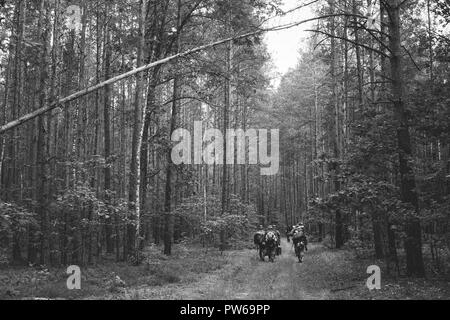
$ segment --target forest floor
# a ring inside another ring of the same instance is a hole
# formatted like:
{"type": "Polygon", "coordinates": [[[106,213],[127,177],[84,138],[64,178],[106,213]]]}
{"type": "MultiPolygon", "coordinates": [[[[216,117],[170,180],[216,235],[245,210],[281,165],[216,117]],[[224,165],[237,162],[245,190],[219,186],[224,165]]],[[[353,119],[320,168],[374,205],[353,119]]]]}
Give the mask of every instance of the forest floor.
{"type": "Polygon", "coordinates": [[[442,280],[413,280],[406,278],[394,279],[381,274],[382,289],[370,291],[366,286],[366,281],[369,276],[366,272],[367,266],[377,264],[376,261],[355,259],[354,254],[344,250],[332,250],[318,244],[311,244],[303,263],[298,263],[293,251],[291,243],[283,240],[282,244],[283,254],[273,263],[260,261],[256,251],[251,249],[230,251],[222,253],[212,249],[192,248],[177,245],[173,257],[164,257],[157,248],[147,251],[148,261],[142,266],[136,267],[116,263],[82,269],[82,290],[67,291],[65,270],[32,271],[28,269],[14,270],[0,270],[0,299],[130,299],[134,300],[141,299],[173,300],[186,299],[248,300],[259,299],[267,300],[346,299],[450,299],[450,282],[442,280]]]}
{"type": "MultiPolygon", "coordinates": [[[[256,250],[245,250],[228,253],[227,257],[228,263],[222,268],[207,275],[202,275],[199,280],[188,284],[172,284],[155,289],[144,285],[127,291],[122,297],[126,299],[137,299],[234,300],[253,300],[257,299],[266,300],[292,300],[391,299],[450,299],[450,283],[446,281],[405,280],[382,279],[382,289],[370,291],[366,285],[366,280],[370,275],[366,274],[367,267],[374,263],[369,261],[356,260],[353,254],[347,251],[337,250],[331,250],[319,244],[311,244],[302,264],[297,262],[291,243],[282,240],[282,255],[278,257],[274,263],[260,261],[256,250]]],[[[120,296],[111,296],[108,298],[120,298],[120,296]]]]}

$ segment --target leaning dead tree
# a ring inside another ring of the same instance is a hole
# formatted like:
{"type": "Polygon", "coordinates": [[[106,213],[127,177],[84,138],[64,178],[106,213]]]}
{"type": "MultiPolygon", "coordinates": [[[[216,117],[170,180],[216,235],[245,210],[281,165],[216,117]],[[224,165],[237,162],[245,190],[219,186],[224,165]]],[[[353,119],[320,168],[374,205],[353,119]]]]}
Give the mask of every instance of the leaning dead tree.
{"type": "Polygon", "coordinates": [[[182,53],[176,54],[137,68],[99,83],[95,85],[74,93],[68,96],[25,115],[0,127],[0,134],[4,134],[4,133],[40,116],[57,108],[58,107],[75,100],[105,87],[132,76],[160,65],[168,63],[176,59],[190,55],[211,48],[215,47],[228,42],[238,40],[257,35],[265,31],[266,30],[260,30],[248,33],[238,36],[225,39],[189,50],[182,53]]]}

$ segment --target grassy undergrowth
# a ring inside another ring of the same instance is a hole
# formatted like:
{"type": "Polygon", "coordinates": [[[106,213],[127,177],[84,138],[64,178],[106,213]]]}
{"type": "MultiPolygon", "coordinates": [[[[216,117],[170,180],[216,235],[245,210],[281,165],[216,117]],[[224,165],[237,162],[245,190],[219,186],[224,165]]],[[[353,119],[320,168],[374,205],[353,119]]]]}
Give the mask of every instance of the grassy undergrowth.
{"type": "MultiPolygon", "coordinates": [[[[81,268],[82,274],[81,290],[68,290],[66,286],[67,275],[65,268],[45,270],[39,270],[32,268],[14,268],[0,269],[0,300],[7,299],[140,299],[156,297],[178,298],[181,290],[196,288],[207,278],[206,274],[223,268],[219,273],[214,273],[217,279],[230,283],[245,276],[247,279],[251,274],[253,281],[266,282],[265,275],[260,279],[254,277],[259,267],[264,269],[271,265],[258,262],[254,265],[255,251],[230,251],[222,254],[216,249],[204,249],[198,246],[176,245],[173,249],[173,255],[169,257],[163,255],[159,247],[148,247],[144,252],[145,261],[139,266],[132,266],[126,263],[118,263],[106,260],[101,264],[81,268]],[[228,264],[234,268],[224,268],[228,264]],[[248,260],[248,265],[242,263],[248,260]]],[[[361,299],[450,299],[450,282],[448,277],[434,274],[428,270],[426,279],[415,279],[387,274],[384,262],[367,257],[357,257],[353,250],[334,250],[318,244],[315,249],[308,252],[299,274],[292,274],[288,281],[297,281],[300,287],[305,293],[326,291],[326,299],[350,300],[361,299]],[[378,265],[381,269],[381,290],[368,290],[365,283],[369,276],[366,271],[369,265],[378,265]]],[[[279,260],[272,268],[281,275],[291,270],[292,265],[297,266],[294,258],[281,268],[279,260]]],[[[289,283],[278,283],[276,285],[290,287],[289,283]]],[[[293,253],[287,250],[285,256],[293,253]]],[[[242,286],[241,282],[237,281],[237,285],[242,286]]]]}
{"type": "Polygon", "coordinates": [[[339,300],[353,300],[358,299],[371,300],[450,300],[450,278],[445,274],[438,275],[434,274],[429,270],[427,270],[427,277],[422,279],[411,278],[404,275],[405,270],[401,270],[401,276],[394,271],[388,274],[384,261],[371,258],[356,258],[353,253],[345,250],[340,251],[336,250],[331,250],[327,253],[334,256],[333,261],[335,261],[332,272],[328,273],[328,281],[333,284],[331,290],[331,298],[339,300]],[[366,273],[367,267],[375,264],[381,268],[381,290],[368,290],[365,284],[370,275],[366,273]]]}
{"type": "Polygon", "coordinates": [[[132,266],[127,263],[121,263],[106,261],[95,266],[81,267],[81,290],[68,290],[66,284],[68,276],[65,268],[39,270],[34,268],[8,268],[0,269],[0,300],[15,299],[78,299],[107,296],[113,294],[122,294],[129,288],[139,286],[157,287],[172,283],[188,283],[197,280],[201,275],[221,268],[225,263],[225,257],[216,250],[211,249],[207,250],[199,247],[188,247],[180,245],[173,248],[173,255],[169,257],[162,255],[161,248],[151,247],[144,251],[145,261],[139,266],[132,266]]]}

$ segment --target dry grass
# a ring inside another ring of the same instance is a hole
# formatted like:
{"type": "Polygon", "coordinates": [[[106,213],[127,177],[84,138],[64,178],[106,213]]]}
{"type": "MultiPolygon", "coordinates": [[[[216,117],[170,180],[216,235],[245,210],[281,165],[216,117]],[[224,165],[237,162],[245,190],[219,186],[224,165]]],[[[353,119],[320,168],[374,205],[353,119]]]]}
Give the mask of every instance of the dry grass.
{"type": "Polygon", "coordinates": [[[161,253],[161,248],[148,248],[145,252],[145,262],[140,266],[132,266],[126,263],[107,262],[98,265],[81,268],[82,277],[81,290],[67,290],[66,283],[68,276],[65,269],[37,270],[33,268],[8,268],[0,269],[0,300],[11,299],[82,299],[92,297],[108,298],[126,293],[128,289],[138,286],[154,287],[177,283],[187,283],[197,280],[200,275],[221,268],[225,262],[225,258],[216,250],[205,251],[204,249],[197,247],[188,248],[180,245],[174,247],[174,255],[168,258],[161,253]]]}

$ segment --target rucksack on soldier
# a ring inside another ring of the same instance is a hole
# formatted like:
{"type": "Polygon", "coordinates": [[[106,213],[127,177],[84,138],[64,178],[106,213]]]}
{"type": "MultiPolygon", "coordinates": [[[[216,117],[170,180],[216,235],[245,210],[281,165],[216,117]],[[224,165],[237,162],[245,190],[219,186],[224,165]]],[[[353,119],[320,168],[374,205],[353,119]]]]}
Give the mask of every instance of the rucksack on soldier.
{"type": "Polygon", "coordinates": [[[277,237],[275,233],[276,232],[270,231],[266,233],[265,239],[266,241],[270,239],[274,240],[275,242],[277,239],[277,237]]]}
{"type": "Polygon", "coordinates": [[[302,237],[304,234],[304,232],[300,230],[296,230],[298,231],[295,231],[292,238],[294,239],[298,239],[302,237]]]}

